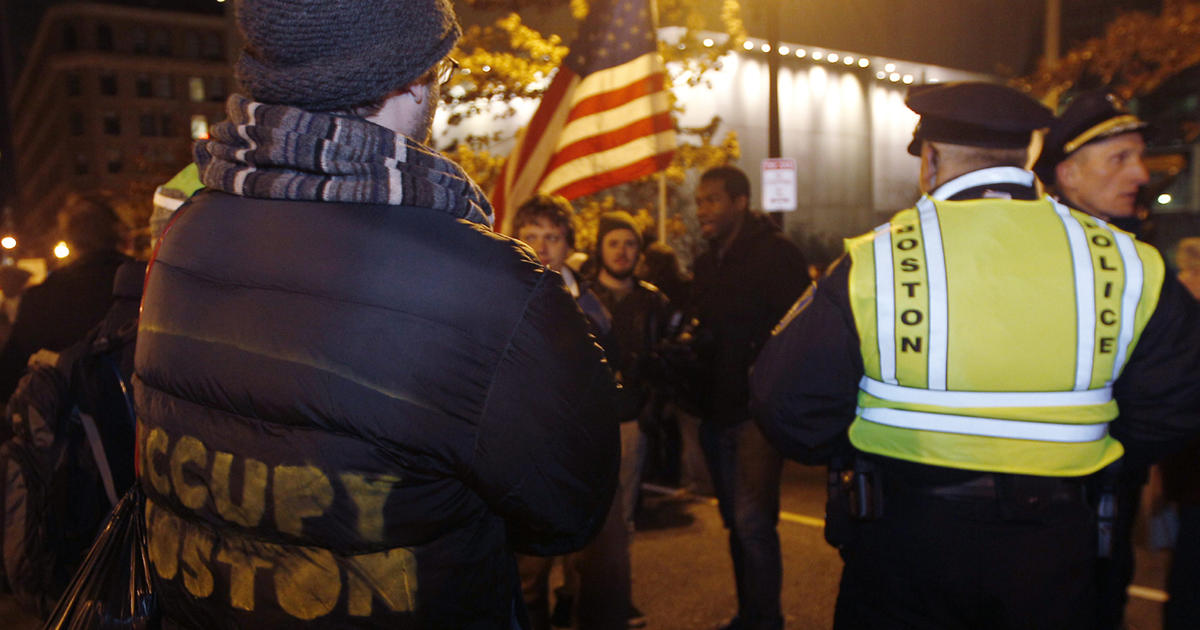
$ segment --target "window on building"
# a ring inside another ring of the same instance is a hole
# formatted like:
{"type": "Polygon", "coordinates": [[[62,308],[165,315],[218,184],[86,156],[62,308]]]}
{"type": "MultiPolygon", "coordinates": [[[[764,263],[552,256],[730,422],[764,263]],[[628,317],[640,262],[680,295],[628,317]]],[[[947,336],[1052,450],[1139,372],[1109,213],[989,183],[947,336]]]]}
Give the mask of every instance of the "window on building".
{"type": "Polygon", "coordinates": [[[71,135],[76,136],[80,136],[85,135],[85,118],[82,112],[74,111],[69,114],[69,126],[71,135]]]}
{"type": "Polygon", "coordinates": [[[99,76],[100,94],[105,95],[114,96],[118,94],[118,84],[116,74],[112,73],[106,73],[99,76]]]}
{"type": "Polygon", "coordinates": [[[158,117],[152,114],[143,114],[139,116],[139,132],[141,136],[148,137],[152,137],[158,135],[158,117]]]}
{"type": "Polygon", "coordinates": [[[200,41],[200,37],[198,33],[188,31],[184,37],[184,53],[186,57],[191,59],[200,58],[201,46],[200,41]]]}
{"type": "Polygon", "coordinates": [[[160,117],[159,129],[162,136],[167,137],[171,137],[175,134],[172,117],[168,114],[162,114],[160,117]]]}
{"type": "Polygon", "coordinates": [[[79,96],[82,92],[81,75],[77,72],[67,72],[65,75],[65,89],[67,96],[79,96]]]}
{"type": "Polygon", "coordinates": [[[173,98],[173,77],[170,75],[158,75],[154,81],[154,95],[156,98],[167,99],[173,98]]]}
{"type": "Polygon", "coordinates": [[[172,56],[170,34],[167,30],[157,29],[151,35],[151,49],[155,55],[164,56],[172,56]]]}
{"type": "Polygon", "coordinates": [[[222,47],[222,36],[218,33],[210,32],[204,34],[201,39],[201,54],[204,59],[213,60],[220,60],[224,57],[222,47]]]}
{"type": "Polygon", "coordinates": [[[150,77],[147,75],[137,75],[135,78],[135,92],[138,98],[148,98],[152,97],[153,89],[152,83],[150,77]]]}
{"type": "Polygon", "coordinates": [[[123,157],[121,152],[116,149],[111,149],[107,152],[106,161],[106,168],[108,173],[113,173],[113,174],[121,172],[123,168],[123,157]]]}
{"type": "Polygon", "coordinates": [[[224,79],[219,77],[210,77],[207,82],[207,89],[209,101],[223,102],[227,96],[224,79]]]}
{"type": "Polygon", "coordinates": [[[89,167],[86,154],[82,153],[76,153],[74,160],[74,172],[78,175],[85,175],[88,173],[89,167]]]}
{"type": "Polygon", "coordinates": [[[188,89],[189,99],[193,102],[203,102],[205,99],[205,84],[203,79],[199,77],[189,77],[188,82],[188,89]]]}
{"type": "Polygon", "coordinates": [[[65,24],[62,31],[63,41],[63,49],[67,51],[73,51],[79,49],[78,34],[74,24],[65,24]]]}
{"type": "Polygon", "coordinates": [[[98,50],[109,51],[113,50],[113,31],[111,25],[101,23],[97,25],[96,32],[96,46],[98,50]]]}
{"type": "Polygon", "coordinates": [[[102,119],[103,130],[106,135],[120,135],[121,129],[120,118],[118,114],[111,112],[103,114],[102,119]]]}
{"type": "Polygon", "coordinates": [[[135,54],[145,54],[149,52],[149,45],[147,33],[144,27],[137,26],[131,29],[129,34],[131,45],[131,51],[135,54]]]}
{"type": "Polygon", "coordinates": [[[207,116],[201,115],[193,115],[191,118],[191,136],[194,140],[207,139],[209,136],[207,116]]]}

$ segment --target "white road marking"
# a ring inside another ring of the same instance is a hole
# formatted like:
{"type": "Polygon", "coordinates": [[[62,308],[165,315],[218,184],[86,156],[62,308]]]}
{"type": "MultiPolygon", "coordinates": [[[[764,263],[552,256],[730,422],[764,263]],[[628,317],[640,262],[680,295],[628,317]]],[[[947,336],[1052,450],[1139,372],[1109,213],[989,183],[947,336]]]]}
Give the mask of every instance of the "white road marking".
{"type": "MultiPolygon", "coordinates": [[[[1130,596],[1159,603],[1163,603],[1169,600],[1168,594],[1159,589],[1136,585],[1130,585],[1127,590],[1130,596]]],[[[825,523],[824,519],[784,511],[780,511],[780,520],[813,527],[824,527],[825,523]]],[[[642,488],[653,493],[668,496],[680,496],[690,494],[684,489],[677,489],[643,482],[642,488]]],[[[717,499],[693,495],[694,500],[712,506],[717,506],[717,499]]]]}

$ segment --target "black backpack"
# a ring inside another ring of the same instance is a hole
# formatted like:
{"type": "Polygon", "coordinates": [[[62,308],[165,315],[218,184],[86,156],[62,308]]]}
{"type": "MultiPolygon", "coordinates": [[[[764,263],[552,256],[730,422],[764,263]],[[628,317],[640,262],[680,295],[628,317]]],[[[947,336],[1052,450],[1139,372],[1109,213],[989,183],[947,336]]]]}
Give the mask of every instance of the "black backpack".
{"type": "Polygon", "coordinates": [[[51,610],[83,559],[109,512],[134,480],[134,445],[135,425],[129,381],[137,323],[136,309],[114,307],[107,318],[82,340],[61,353],[51,362],[33,363],[22,378],[9,402],[0,431],[0,553],[7,583],[22,606],[44,618],[51,610]]]}

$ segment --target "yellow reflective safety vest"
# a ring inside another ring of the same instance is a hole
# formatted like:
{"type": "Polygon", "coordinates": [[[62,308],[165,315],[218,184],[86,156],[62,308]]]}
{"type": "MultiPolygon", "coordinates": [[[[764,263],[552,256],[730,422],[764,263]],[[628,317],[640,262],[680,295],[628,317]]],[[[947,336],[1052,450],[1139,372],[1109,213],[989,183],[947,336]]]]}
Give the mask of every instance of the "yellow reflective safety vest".
{"type": "Polygon", "coordinates": [[[1107,426],[1119,413],[1111,391],[1157,304],[1165,269],[1158,251],[1118,229],[1048,198],[1032,201],[997,199],[938,201],[927,196],[871,233],[846,241],[851,261],[849,295],[860,340],[865,374],[860,384],[857,416],[849,430],[850,441],[861,451],[924,464],[982,471],[1050,476],[1078,476],[1093,473],[1122,456],[1123,446],[1108,434],[1107,426]]]}

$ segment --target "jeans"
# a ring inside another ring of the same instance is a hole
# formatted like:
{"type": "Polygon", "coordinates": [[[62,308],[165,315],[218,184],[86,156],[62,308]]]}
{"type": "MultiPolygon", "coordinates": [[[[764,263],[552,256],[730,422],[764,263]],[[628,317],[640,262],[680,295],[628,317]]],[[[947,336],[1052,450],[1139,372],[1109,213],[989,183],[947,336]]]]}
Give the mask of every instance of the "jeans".
{"type": "Polygon", "coordinates": [[[730,549],[734,570],[738,604],[737,626],[746,629],[775,629],[783,627],[781,604],[782,563],[777,529],[782,458],[751,419],[728,425],[705,422],[700,427],[700,441],[711,475],[722,519],[729,532],[730,549]]]}
{"type": "Polygon", "coordinates": [[[621,458],[619,470],[619,492],[623,519],[631,536],[635,528],[634,519],[640,491],[641,478],[645,465],[647,440],[636,421],[627,421],[620,424],[621,458]]]}

